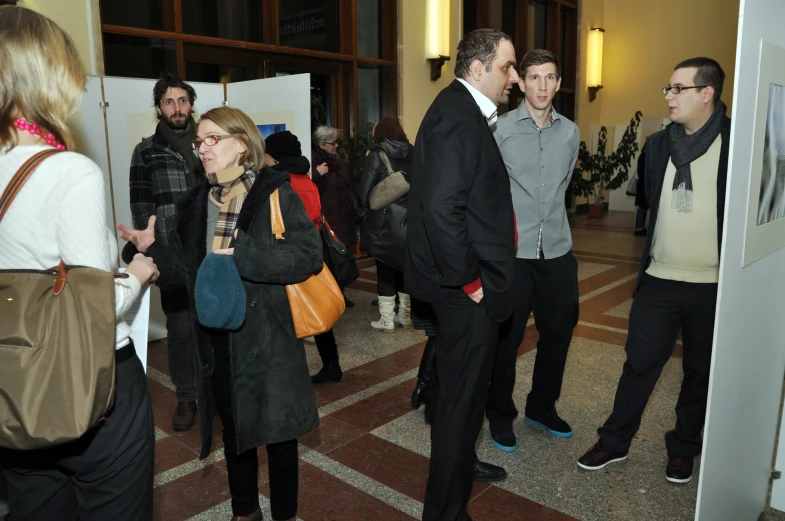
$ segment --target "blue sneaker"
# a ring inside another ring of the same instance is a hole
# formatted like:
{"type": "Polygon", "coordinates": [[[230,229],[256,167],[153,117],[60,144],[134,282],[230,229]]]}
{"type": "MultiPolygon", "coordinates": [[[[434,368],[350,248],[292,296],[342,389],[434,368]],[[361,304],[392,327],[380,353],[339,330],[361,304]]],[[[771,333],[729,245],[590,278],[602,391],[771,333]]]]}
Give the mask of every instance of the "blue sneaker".
{"type": "Polygon", "coordinates": [[[525,417],[525,421],[530,424],[544,429],[552,435],[561,438],[570,438],[573,434],[571,427],[563,420],[556,415],[555,414],[555,419],[548,421],[538,421],[533,419],[528,416],[525,417]]]}
{"type": "Polygon", "coordinates": [[[517,448],[517,440],[515,435],[512,430],[505,430],[495,433],[491,432],[492,442],[493,446],[499,450],[505,452],[514,452],[517,448]]]}

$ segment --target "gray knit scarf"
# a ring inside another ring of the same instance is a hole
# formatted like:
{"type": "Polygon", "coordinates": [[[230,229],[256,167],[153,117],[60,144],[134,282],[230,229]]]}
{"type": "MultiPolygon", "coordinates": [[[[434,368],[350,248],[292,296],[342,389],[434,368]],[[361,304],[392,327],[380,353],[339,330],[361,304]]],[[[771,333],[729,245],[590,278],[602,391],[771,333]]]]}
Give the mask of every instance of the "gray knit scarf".
{"type": "Polygon", "coordinates": [[[675,123],[670,125],[668,134],[671,160],[676,168],[676,172],[672,189],[673,193],[671,206],[679,212],[686,213],[692,211],[693,188],[690,164],[705,154],[714,142],[722,129],[722,124],[726,111],[726,105],[719,99],[715,104],[714,111],[706,123],[695,133],[687,135],[682,125],[675,123]]]}

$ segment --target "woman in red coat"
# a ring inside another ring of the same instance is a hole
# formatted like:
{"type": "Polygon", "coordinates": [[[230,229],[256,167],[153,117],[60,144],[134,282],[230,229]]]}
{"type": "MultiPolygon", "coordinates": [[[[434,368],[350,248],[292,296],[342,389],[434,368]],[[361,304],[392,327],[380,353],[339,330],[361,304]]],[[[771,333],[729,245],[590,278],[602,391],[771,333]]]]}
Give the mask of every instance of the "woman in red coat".
{"type": "MultiPolygon", "coordinates": [[[[309,160],[302,155],[301,143],[298,138],[289,131],[283,131],[271,135],[265,140],[266,148],[265,161],[267,165],[276,170],[289,172],[291,186],[302,199],[307,215],[315,224],[322,218],[322,208],[319,190],[309,176],[310,166],[309,160]]],[[[327,381],[341,381],[342,375],[334,333],[332,329],[314,337],[323,365],[322,369],[311,377],[313,383],[321,383],[327,381]]]]}

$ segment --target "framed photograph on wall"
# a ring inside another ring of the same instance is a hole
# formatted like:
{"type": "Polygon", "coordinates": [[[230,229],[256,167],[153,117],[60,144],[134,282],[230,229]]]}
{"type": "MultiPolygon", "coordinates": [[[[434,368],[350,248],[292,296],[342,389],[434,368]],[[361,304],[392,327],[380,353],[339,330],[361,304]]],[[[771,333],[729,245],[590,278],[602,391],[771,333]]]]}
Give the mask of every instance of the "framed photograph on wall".
{"type": "Polygon", "coordinates": [[[745,267],[769,254],[785,247],[785,49],[761,39],[757,102],[756,108],[747,215],[742,266],[745,267]]]}

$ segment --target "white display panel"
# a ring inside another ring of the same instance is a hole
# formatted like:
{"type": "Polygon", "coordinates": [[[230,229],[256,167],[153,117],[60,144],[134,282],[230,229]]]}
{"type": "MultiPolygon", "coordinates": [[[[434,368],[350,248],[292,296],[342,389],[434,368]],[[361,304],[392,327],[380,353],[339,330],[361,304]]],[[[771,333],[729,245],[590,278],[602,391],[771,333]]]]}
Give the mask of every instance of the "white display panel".
{"type": "MultiPolygon", "coordinates": [[[[106,121],[109,138],[109,150],[116,222],[133,227],[130,208],[129,177],[130,162],[134,147],[144,138],[154,134],[157,123],[156,113],[153,104],[153,88],[156,80],[105,77],[103,81],[104,91],[104,100],[109,104],[106,108],[106,121]]],[[[195,116],[198,121],[198,112],[204,112],[221,104],[223,100],[223,85],[188,82],[196,91],[195,116]]],[[[165,317],[160,306],[160,291],[154,286],[151,292],[149,340],[159,339],[166,337],[165,317]]],[[[119,250],[126,243],[118,238],[119,250]]]]}
{"type": "MultiPolygon", "coordinates": [[[[785,366],[785,321],[783,317],[783,296],[785,292],[785,250],[779,250],[742,269],[742,261],[749,195],[761,45],[762,38],[785,48],[785,34],[782,30],[782,22],[785,18],[785,3],[781,0],[742,0],[735,67],[736,86],[733,95],[733,123],[731,134],[724,234],[707,416],[696,513],[697,521],[755,521],[766,506],[770,471],[774,448],[785,366]]],[[[782,479],[774,482],[772,504],[782,505],[782,479]]]]}
{"type": "Polygon", "coordinates": [[[298,137],[302,147],[303,155],[311,159],[310,80],[310,74],[294,75],[227,84],[227,99],[230,106],[244,110],[257,125],[285,125],[285,130],[289,130],[298,137]]]}
{"type": "Polygon", "coordinates": [[[96,163],[105,175],[105,196],[107,212],[107,226],[113,229],[115,224],[113,216],[112,187],[108,173],[109,169],[107,150],[106,130],[104,123],[102,103],[101,78],[92,76],[88,79],[80,110],[69,123],[69,127],[72,131],[75,143],[75,151],[87,156],[96,163]]]}

